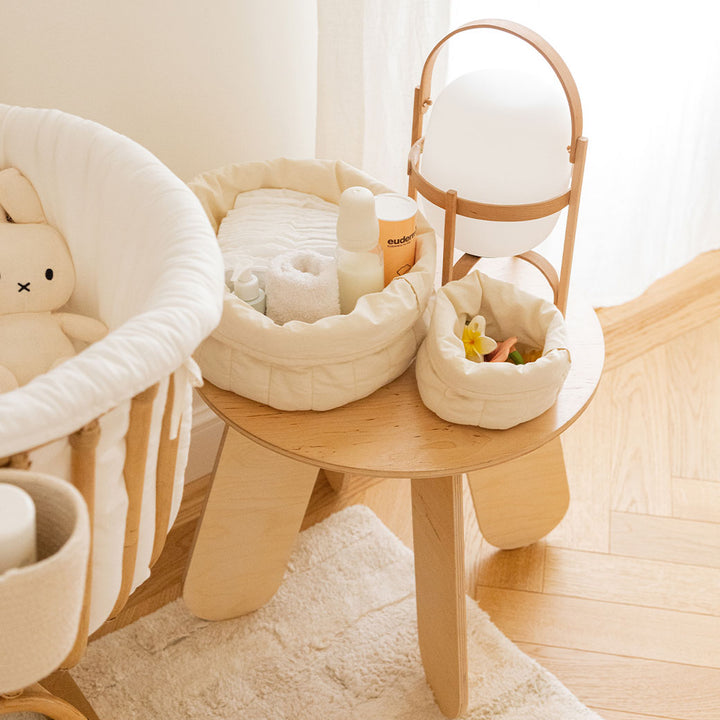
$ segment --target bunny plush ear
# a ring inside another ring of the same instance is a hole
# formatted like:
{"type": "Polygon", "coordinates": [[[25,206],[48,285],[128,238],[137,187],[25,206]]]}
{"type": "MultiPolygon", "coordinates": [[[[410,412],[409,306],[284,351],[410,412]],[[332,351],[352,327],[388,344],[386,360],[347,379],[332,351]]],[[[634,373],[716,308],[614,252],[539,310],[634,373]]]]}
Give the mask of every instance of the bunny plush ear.
{"type": "MultiPolygon", "coordinates": [[[[3,209],[14,223],[43,223],[47,222],[38,196],[30,181],[26,178],[14,167],[0,171],[0,214],[3,209]]],[[[5,221],[6,217],[1,217],[0,222],[5,221]]]]}

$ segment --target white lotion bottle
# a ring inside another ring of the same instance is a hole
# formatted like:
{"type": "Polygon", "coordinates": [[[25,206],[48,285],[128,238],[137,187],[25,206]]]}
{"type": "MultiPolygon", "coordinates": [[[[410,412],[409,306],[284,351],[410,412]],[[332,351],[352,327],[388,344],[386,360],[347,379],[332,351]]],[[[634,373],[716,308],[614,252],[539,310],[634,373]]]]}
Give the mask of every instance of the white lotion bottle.
{"type": "Polygon", "coordinates": [[[239,271],[235,271],[232,278],[234,294],[264,315],[266,310],[266,302],[265,293],[259,286],[258,280],[249,267],[239,271]]]}
{"type": "Polygon", "coordinates": [[[376,214],[374,196],[370,190],[364,187],[357,186],[346,189],[341,195],[337,225],[337,240],[338,244],[336,253],[341,314],[351,313],[359,298],[364,295],[382,291],[384,287],[384,268],[382,248],[379,243],[379,226],[376,214]]]}

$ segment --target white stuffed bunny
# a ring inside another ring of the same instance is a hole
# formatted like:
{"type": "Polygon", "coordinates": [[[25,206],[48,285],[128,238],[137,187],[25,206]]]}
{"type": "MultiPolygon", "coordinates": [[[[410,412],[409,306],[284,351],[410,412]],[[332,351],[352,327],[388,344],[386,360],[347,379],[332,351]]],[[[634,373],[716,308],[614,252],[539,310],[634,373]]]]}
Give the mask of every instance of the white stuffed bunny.
{"type": "Polygon", "coordinates": [[[68,248],[61,234],[47,223],[40,201],[32,185],[16,168],[0,170],[0,392],[5,392],[23,385],[36,376],[49,370],[76,353],[70,337],[89,343],[101,339],[108,331],[101,321],[81,315],[54,311],[63,306],[71,296],[75,283],[75,271],[68,248]]]}

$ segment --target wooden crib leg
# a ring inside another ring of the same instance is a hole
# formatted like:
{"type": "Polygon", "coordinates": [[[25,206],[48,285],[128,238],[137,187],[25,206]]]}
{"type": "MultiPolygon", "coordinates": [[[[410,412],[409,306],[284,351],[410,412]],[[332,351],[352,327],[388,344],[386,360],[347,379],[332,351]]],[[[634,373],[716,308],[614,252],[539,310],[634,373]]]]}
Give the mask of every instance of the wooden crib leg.
{"type": "Polygon", "coordinates": [[[70,674],[67,670],[59,670],[41,681],[40,685],[46,690],[58,698],[68,703],[81,712],[83,716],[89,720],[99,720],[98,716],[87,699],[70,674]]]}
{"type": "Polygon", "coordinates": [[[122,581],[116,602],[110,614],[110,618],[114,618],[124,607],[130,594],[135,573],[140,527],[143,492],[154,400],[159,388],[159,382],[134,397],[131,404],[128,432],[126,436],[126,455],[123,471],[128,499],[123,556],[122,581]]]}
{"type": "Polygon", "coordinates": [[[87,506],[90,522],[90,543],[83,606],[78,628],[78,633],[75,644],[69,655],[63,663],[63,667],[72,667],[78,663],[84,654],[87,643],[89,625],[92,579],[94,518],[95,500],[95,477],[96,449],[99,442],[101,431],[99,421],[96,419],[68,437],[71,448],[71,476],[73,484],[82,494],[87,506]]]}
{"type": "Polygon", "coordinates": [[[44,715],[52,720],[97,720],[97,716],[85,716],[76,708],[64,700],[50,693],[38,684],[34,684],[16,696],[0,696],[0,716],[15,713],[35,712],[44,715]]]}
{"type": "Polygon", "coordinates": [[[170,439],[172,413],[174,401],[175,387],[174,375],[170,375],[166,403],[162,423],[157,463],[156,484],[156,507],[155,534],[150,566],[154,566],[164,547],[166,538],[169,531],[169,521],[171,513],[177,456],[180,432],[175,439],[170,439]]]}
{"type": "Polygon", "coordinates": [[[184,600],[191,612],[205,619],[217,620],[240,616],[259,608],[273,596],[282,581],[292,547],[301,524],[318,472],[317,468],[270,451],[230,428],[226,427],[206,504],[199,524],[185,578],[183,593],[184,600]]]}

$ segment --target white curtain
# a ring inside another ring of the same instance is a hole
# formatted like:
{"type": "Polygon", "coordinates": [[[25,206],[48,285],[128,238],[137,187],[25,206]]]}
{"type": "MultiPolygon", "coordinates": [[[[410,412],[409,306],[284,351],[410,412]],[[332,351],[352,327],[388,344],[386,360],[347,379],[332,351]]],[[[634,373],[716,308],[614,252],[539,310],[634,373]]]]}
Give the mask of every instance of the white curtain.
{"type": "MultiPolygon", "coordinates": [[[[720,44],[716,40],[717,12],[704,0],[688,0],[681,5],[661,0],[607,0],[585,4],[569,0],[424,0],[420,3],[409,0],[319,0],[319,48],[317,149],[320,156],[342,157],[400,189],[404,189],[412,96],[426,54],[448,29],[473,19],[499,17],[521,22],[545,37],[566,60],[580,91],[589,146],[573,269],[573,292],[583,292],[595,306],[619,304],[641,293],[649,284],[703,252],[720,246],[720,44]]],[[[450,42],[449,78],[491,63],[538,61],[525,44],[504,34],[485,30],[465,33],[450,42]]],[[[563,222],[540,248],[558,267],[563,222]]],[[[440,67],[433,84],[433,95],[443,86],[440,67]]]]}
{"type": "MultiPolygon", "coordinates": [[[[621,303],[641,293],[649,284],[706,250],[720,247],[720,45],[716,38],[717,10],[704,0],[688,0],[682,4],[661,0],[607,0],[583,4],[569,0],[518,0],[514,2],[453,0],[452,26],[480,17],[506,17],[528,26],[546,38],[564,58],[577,82],[583,104],[584,128],[589,144],[573,268],[573,291],[583,291],[595,306],[621,303]]],[[[465,34],[476,47],[460,46],[450,58],[450,77],[475,68],[475,63],[485,61],[483,45],[494,42],[483,30],[465,34]]],[[[558,256],[558,231],[545,244],[546,255],[558,256]]],[[[517,57],[516,47],[507,42],[495,53],[517,57]]]]}
{"type": "Polygon", "coordinates": [[[407,190],[407,155],[410,147],[412,106],[414,87],[418,84],[424,58],[449,28],[449,0],[318,0],[318,93],[316,155],[321,158],[342,159],[362,169],[402,193],[407,190]]]}

